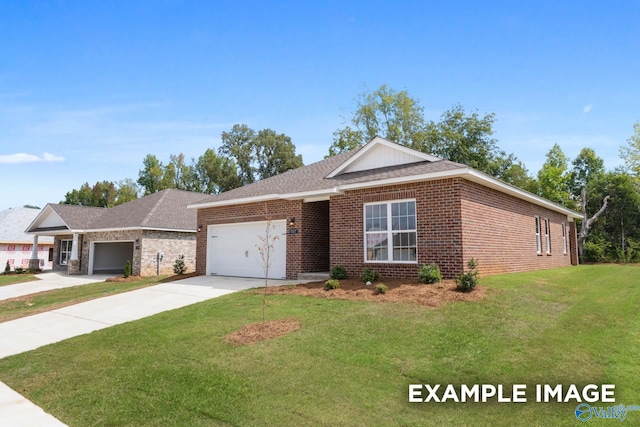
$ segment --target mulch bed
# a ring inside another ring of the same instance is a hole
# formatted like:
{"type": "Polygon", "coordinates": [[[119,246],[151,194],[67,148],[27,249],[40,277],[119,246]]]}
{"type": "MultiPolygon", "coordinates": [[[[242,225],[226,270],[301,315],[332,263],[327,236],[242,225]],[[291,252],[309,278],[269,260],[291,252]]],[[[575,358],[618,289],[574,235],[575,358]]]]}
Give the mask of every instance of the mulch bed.
{"type": "MultiPolygon", "coordinates": [[[[381,281],[389,288],[385,294],[375,294],[375,284],[367,286],[357,279],[340,280],[340,288],[328,291],[324,290],[324,282],[316,282],[292,286],[288,285],[267,288],[267,294],[312,296],[319,298],[361,300],[391,303],[411,303],[433,307],[437,307],[447,302],[460,301],[477,301],[485,297],[487,291],[485,287],[478,285],[474,291],[466,293],[458,291],[454,280],[446,280],[436,284],[421,284],[405,279],[393,279],[381,281]]],[[[262,288],[255,292],[263,292],[262,288]]]]}
{"type": "MultiPolygon", "coordinates": [[[[478,285],[474,291],[466,293],[457,291],[455,281],[449,280],[430,285],[415,283],[405,279],[385,280],[384,284],[389,288],[385,294],[375,294],[375,284],[367,286],[357,279],[340,280],[340,288],[328,291],[324,290],[324,282],[316,282],[294,285],[272,286],[267,287],[267,294],[274,295],[295,295],[334,299],[361,300],[389,303],[404,303],[417,304],[432,307],[437,307],[445,303],[457,301],[471,302],[480,300],[486,296],[487,288],[478,285]]],[[[292,319],[282,319],[263,323],[261,322],[248,325],[237,331],[226,336],[226,341],[235,345],[251,344],[290,333],[300,327],[300,323],[292,319]]],[[[253,291],[257,293],[264,293],[264,287],[253,291]]]]}
{"type": "Polygon", "coordinates": [[[285,335],[300,328],[300,323],[292,319],[280,319],[271,321],[254,323],[246,326],[241,329],[226,336],[225,340],[230,343],[236,345],[243,345],[250,344],[285,335]]]}

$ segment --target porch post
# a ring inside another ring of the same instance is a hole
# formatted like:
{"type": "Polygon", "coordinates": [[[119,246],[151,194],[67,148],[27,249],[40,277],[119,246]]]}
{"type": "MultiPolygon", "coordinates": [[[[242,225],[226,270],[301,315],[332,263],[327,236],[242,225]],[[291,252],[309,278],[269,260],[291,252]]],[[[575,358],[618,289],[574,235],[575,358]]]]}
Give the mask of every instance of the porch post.
{"type": "Polygon", "coordinates": [[[38,256],[38,235],[34,235],[33,238],[33,244],[31,254],[31,258],[29,261],[29,265],[28,269],[35,270],[40,268],[38,256]]]}
{"type": "Polygon", "coordinates": [[[70,257],[68,261],[67,270],[68,274],[72,275],[73,274],[81,274],[81,268],[80,261],[78,257],[78,253],[79,249],[78,250],[79,242],[78,233],[74,233],[73,236],[72,247],[70,257]]]}

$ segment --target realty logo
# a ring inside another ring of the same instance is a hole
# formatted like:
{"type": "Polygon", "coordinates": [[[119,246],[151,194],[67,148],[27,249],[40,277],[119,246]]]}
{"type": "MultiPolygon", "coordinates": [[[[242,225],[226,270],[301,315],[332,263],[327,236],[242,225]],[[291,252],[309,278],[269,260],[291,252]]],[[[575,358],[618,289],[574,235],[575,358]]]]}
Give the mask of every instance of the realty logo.
{"type": "Polygon", "coordinates": [[[625,420],[629,411],[640,411],[640,406],[636,405],[632,406],[618,405],[607,407],[597,407],[584,403],[582,403],[575,408],[575,415],[578,420],[585,422],[589,420],[593,417],[601,419],[617,419],[621,421],[625,420]]]}

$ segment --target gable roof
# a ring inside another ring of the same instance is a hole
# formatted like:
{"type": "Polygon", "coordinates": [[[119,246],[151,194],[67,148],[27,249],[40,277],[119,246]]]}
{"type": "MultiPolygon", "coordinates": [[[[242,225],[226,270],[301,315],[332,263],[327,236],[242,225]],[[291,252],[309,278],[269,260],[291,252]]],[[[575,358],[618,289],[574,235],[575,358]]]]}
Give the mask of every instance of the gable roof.
{"type": "Polygon", "coordinates": [[[329,200],[331,195],[342,193],[349,190],[407,183],[454,177],[461,177],[488,187],[566,215],[570,218],[581,218],[580,214],[550,201],[510,185],[465,165],[422,153],[378,137],[376,137],[363,147],[296,169],[232,190],[216,195],[207,197],[187,207],[195,209],[281,199],[292,200],[301,199],[305,201],[329,200]]]}
{"type": "Polygon", "coordinates": [[[204,194],[172,189],[166,189],[111,208],[100,208],[61,204],[48,204],[27,229],[27,233],[58,234],[104,230],[143,229],[196,232],[197,213],[185,207],[189,204],[203,199],[204,194]]]}
{"type": "MultiPolygon", "coordinates": [[[[33,240],[32,236],[25,234],[24,230],[38,215],[42,211],[39,209],[35,209],[19,207],[10,209],[4,211],[0,211],[0,243],[32,244],[33,240]]],[[[53,238],[47,237],[38,240],[40,244],[53,243],[53,238]]]]}

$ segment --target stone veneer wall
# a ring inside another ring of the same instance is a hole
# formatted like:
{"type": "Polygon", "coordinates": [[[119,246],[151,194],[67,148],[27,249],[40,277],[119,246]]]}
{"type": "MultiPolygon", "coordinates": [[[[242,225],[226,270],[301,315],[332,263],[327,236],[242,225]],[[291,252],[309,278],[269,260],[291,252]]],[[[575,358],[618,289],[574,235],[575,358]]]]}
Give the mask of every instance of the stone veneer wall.
{"type": "MultiPolygon", "coordinates": [[[[59,253],[60,249],[60,240],[73,240],[73,235],[69,234],[70,235],[60,235],[54,237],[53,253],[52,270],[57,271],[62,271],[67,272],[73,274],[87,274],[82,272],[82,267],[86,265],[86,268],[88,268],[88,261],[83,263],[82,255],[82,251],[83,250],[79,249],[78,254],[78,265],[74,266],[75,270],[71,272],[68,265],[60,265],[59,263],[60,257],[59,253]]],[[[83,245],[83,235],[78,235],[78,243],[81,249],[83,245]]]]}
{"type": "MultiPolygon", "coordinates": [[[[89,264],[90,248],[92,242],[100,242],[104,243],[109,242],[126,241],[135,242],[136,240],[141,238],[142,234],[141,230],[118,230],[120,231],[97,232],[92,232],[84,234],[84,241],[80,242],[81,252],[80,260],[81,258],[80,273],[83,274],[88,274],[89,264]]],[[[132,265],[132,275],[140,275],[140,250],[135,248],[138,246],[134,242],[133,258],[131,261],[132,265]]]]}
{"type": "Polygon", "coordinates": [[[176,260],[180,255],[184,255],[185,266],[187,267],[187,273],[194,272],[196,264],[195,260],[196,256],[196,233],[144,230],[142,233],[142,239],[140,265],[140,275],[145,276],[157,275],[157,253],[160,252],[164,253],[163,259],[160,263],[160,274],[174,275],[173,266],[176,260]]]}

